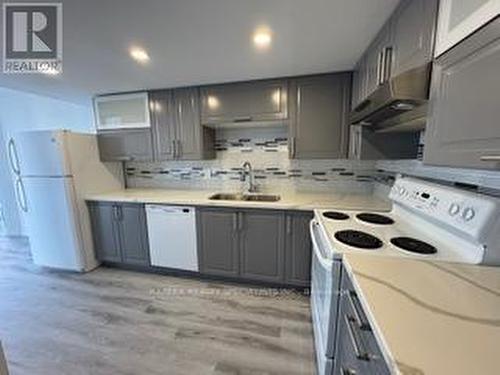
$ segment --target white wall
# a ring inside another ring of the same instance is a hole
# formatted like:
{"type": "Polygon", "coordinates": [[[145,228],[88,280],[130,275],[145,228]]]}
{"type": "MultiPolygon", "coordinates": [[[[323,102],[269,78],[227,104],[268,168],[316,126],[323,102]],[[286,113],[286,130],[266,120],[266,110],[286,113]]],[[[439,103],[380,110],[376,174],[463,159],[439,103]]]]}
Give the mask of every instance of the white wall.
{"type": "Polygon", "coordinates": [[[90,99],[88,107],[51,98],[9,89],[0,88],[0,206],[3,210],[3,216],[5,220],[5,225],[0,224],[0,235],[20,235],[24,234],[16,201],[13,184],[13,180],[8,163],[6,144],[11,134],[21,130],[48,129],[68,129],[81,132],[95,132],[90,99]]]}

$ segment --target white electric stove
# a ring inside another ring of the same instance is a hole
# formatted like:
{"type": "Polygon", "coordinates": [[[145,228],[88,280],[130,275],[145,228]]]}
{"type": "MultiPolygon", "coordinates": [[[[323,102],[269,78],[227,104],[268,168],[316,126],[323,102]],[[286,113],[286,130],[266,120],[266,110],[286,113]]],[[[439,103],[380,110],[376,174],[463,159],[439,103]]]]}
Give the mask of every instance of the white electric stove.
{"type": "Polygon", "coordinates": [[[315,210],[315,221],[319,227],[327,245],[324,254],[331,258],[340,257],[346,252],[361,252],[377,255],[411,257],[430,260],[481,264],[500,265],[500,200],[495,198],[410,178],[398,178],[395,183],[389,196],[394,205],[390,212],[347,211],[329,210],[315,210]]]}
{"type": "Polygon", "coordinates": [[[477,264],[500,265],[500,200],[490,197],[410,178],[398,178],[390,192],[390,196],[393,206],[390,212],[377,212],[338,210],[315,210],[315,216],[310,225],[311,239],[313,243],[313,251],[311,275],[311,305],[318,375],[333,375],[337,329],[337,318],[339,307],[340,283],[342,272],[342,255],[348,252],[358,252],[380,256],[392,256],[414,258],[438,261],[459,262],[477,264]]]}

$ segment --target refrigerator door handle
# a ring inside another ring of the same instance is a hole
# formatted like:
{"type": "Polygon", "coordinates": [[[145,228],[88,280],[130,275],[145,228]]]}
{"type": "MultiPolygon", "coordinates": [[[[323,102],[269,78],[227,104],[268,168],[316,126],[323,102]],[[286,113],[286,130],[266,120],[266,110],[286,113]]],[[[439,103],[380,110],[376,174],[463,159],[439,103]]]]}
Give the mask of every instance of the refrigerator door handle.
{"type": "Polygon", "coordinates": [[[20,175],[20,172],[19,161],[16,149],[15,143],[13,138],[11,138],[8,142],[8,154],[10,165],[12,170],[16,175],[20,175]]]}
{"type": "Polygon", "coordinates": [[[28,212],[27,202],[26,197],[26,195],[23,183],[21,178],[16,179],[16,185],[15,183],[16,188],[15,190],[17,199],[19,206],[23,212],[28,212]]]}

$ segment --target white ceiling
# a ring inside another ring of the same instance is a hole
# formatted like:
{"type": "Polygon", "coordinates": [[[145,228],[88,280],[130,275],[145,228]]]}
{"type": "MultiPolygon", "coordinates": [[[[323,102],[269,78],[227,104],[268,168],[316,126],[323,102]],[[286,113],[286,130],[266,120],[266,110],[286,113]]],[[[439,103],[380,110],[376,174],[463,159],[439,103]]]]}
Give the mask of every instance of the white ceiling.
{"type": "Polygon", "coordinates": [[[346,70],[351,68],[398,3],[398,0],[58,0],[63,2],[63,72],[60,76],[0,74],[0,86],[34,92],[75,102],[87,102],[94,94],[200,84],[346,70]],[[251,42],[252,31],[259,25],[266,25],[273,30],[273,46],[266,52],[257,52],[251,42]],[[140,66],[128,56],[128,48],[132,45],[140,45],[148,51],[151,60],[147,66],[140,66]]]}

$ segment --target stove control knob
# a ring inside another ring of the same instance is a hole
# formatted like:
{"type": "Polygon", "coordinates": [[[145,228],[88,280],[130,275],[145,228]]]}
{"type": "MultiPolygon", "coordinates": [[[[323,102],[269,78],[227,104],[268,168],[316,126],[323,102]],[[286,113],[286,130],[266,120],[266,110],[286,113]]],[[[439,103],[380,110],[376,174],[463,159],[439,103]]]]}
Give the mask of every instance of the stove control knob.
{"type": "Polygon", "coordinates": [[[455,216],[460,212],[460,208],[459,204],[455,203],[452,203],[449,208],[448,213],[449,211],[450,216],[455,216]]]}
{"type": "Polygon", "coordinates": [[[400,187],[399,190],[399,194],[400,196],[404,196],[407,191],[406,192],[406,188],[402,187],[400,187]]]}
{"type": "Polygon", "coordinates": [[[475,216],[475,211],[473,208],[469,207],[465,209],[462,215],[463,219],[466,221],[471,221],[475,216]]]}

